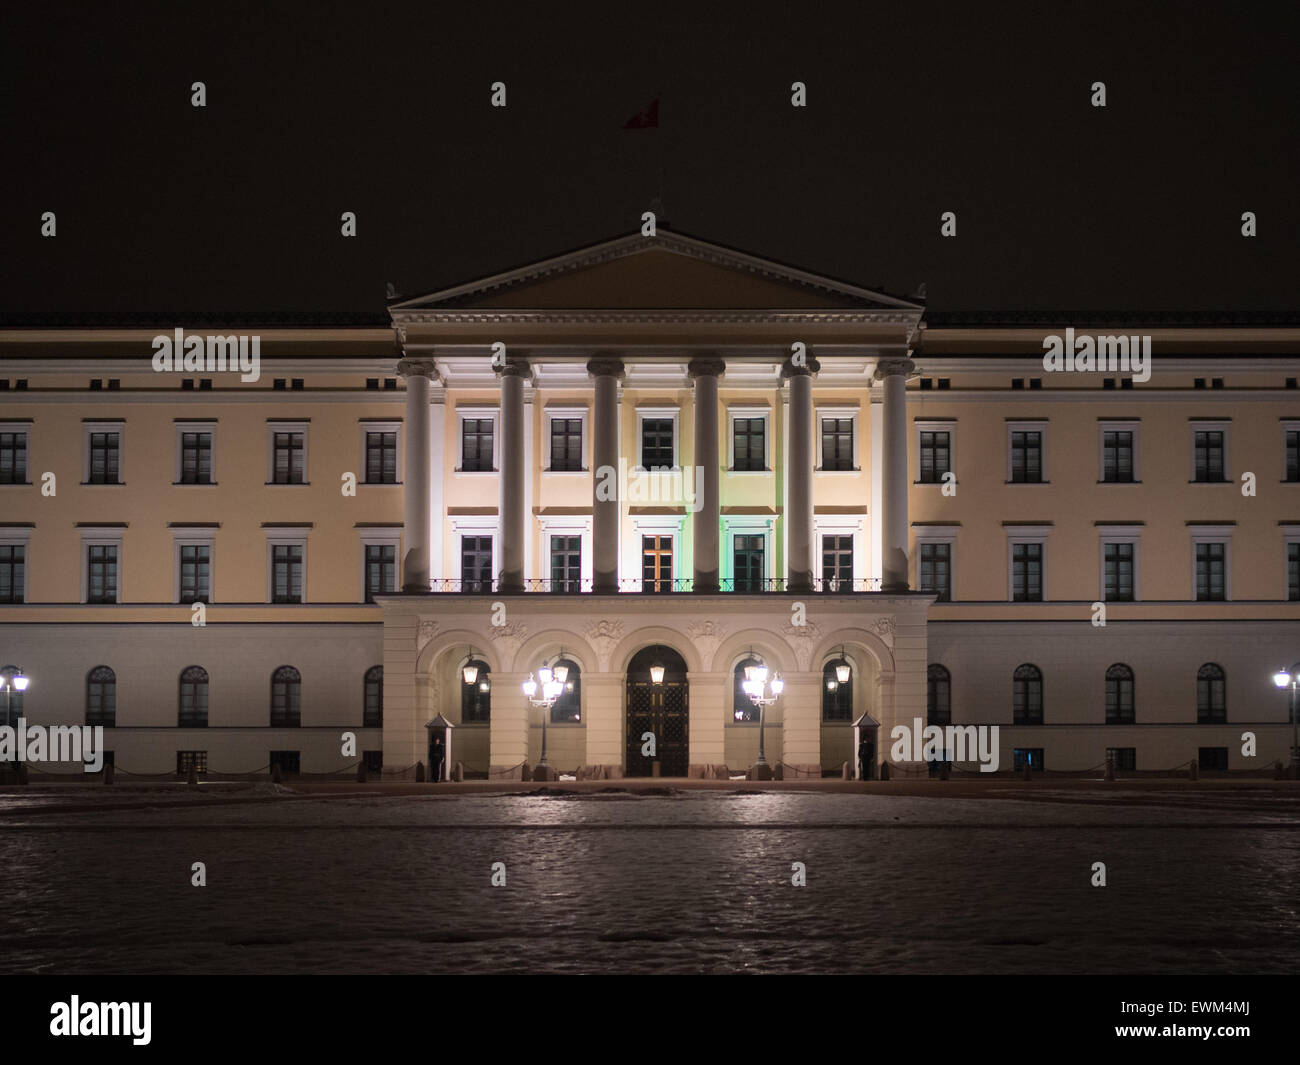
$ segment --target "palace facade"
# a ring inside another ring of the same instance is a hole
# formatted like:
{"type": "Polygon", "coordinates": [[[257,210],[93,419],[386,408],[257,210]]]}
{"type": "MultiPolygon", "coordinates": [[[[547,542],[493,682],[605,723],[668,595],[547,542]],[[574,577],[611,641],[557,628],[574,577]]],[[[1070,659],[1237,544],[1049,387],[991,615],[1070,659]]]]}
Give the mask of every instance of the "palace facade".
{"type": "Polygon", "coordinates": [[[857,770],[857,742],[871,742],[870,774],[889,756],[896,724],[998,725],[1000,767],[1057,770],[1261,770],[1290,757],[1293,725],[1271,674],[1300,658],[1300,330],[1294,322],[1128,315],[969,320],[664,230],[625,237],[420,298],[399,300],[373,322],[201,317],[9,322],[0,332],[0,659],[31,682],[8,708],[33,723],[102,724],[119,773],[353,772],[357,761],[394,776],[430,759],[431,723],[452,725],[452,758],[470,776],[510,779],[539,764],[585,775],[718,775],[764,763],[788,779],[857,770]],[[1044,339],[1073,334],[1152,338],[1149,375],[1121,369],[1045,371],[1044,339]],[[258,337],[258,379],[196,361],[161,373],[151,363],[156,336],[258,337]],[[785,687],[762,710],[741,686],[747,664],[780,675],[785,687]],[[534,705],[523,685],[557,662],[569,670],[550,708],[534,705]]]}

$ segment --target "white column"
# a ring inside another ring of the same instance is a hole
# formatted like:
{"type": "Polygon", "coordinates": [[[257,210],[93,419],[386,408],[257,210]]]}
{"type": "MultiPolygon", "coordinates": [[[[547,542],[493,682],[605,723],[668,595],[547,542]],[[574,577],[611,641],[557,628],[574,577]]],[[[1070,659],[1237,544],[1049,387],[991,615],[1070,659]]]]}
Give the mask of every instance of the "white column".
{"type": "Polygon", "coordinates": [[[403,591],[410,593],[427,593],[430,589],[431,436],[429,415],[431,380],[437,373],[432,360],[404,358],[398,362],[398,372],[406,381],[405,427],[406,443],[404,497],[404,524],[403,591]]]}
{"type": "Polygon", "coordinates": [[[691,359],[688,371],[694,382],[694,451],[696,468],[702,468],[703,483],[697,486],[697,499],[702,505],[693,517],[693,587],[696,592],[718,591],[719,587],[719,517],[720,501],[719,482],[720,474],[718,432],[718,377],[726,370],[723,360],[709,356],[691,359]]]}
{"type": "Polygon", "coordinates": [[[883,383],[882,528],[882,590],[888,592],[908,591],[909,586],[908,460],[907,449],[906,395],[905,384],[907,375],[914,371],[914,363],[907,359],[885,359],[878,363],[874,376],[883,383]]]}
{"type": "Polygon", "coordinates": [[[588,374],[594,379],[595,403],[592,420],[593,511],[593,590],[597,592],[618,592],[620,514],[621,502],[616,491],[611,494],[608,486],[618,483],[619,437],[619,384],[624,372],[623,362],[613,358],[596,358],[587,363],[588,374]]]}
{"type": "Polygon", "coordinates": [[[500,570],[498,576],[498,592],[518,592],[524,590],[524,561],[526,548],[524,440],[525,432],[523,392],[525,379],[532,374],[528,362],[511,361],[497,371],[501,381],[500,418],[501,433],[498,512],[500,523],[500,570]]]}
{"type": "Polygon", "coordinates": [[[444,457],[446,397],[444,387],[439,382],[431,388],[429,460],[430,466],[430,504],[429,573],[436,587],[442,587],[437,583],[445,578],[444,539],[445,518],[444,489],[445,461],[444,457]]]}
{"type": "Polygon", "coordinates": [[[796,366],[787,362],[782,374],[787,378],[790,392],[789,415],[789,448],[787,453],[788,507],[785,517],[788,529],[787,590],[798,592],[811,591],[814,570],[813,517],[813,470],[814,466],[812,378],[819,367],[816,360],[809,358],[804,366],[796,366]]]}
{"type": "MultiPolygon", "coordinates": [[[[523,392],[523,427],[524,445],[523,450],[524,484],[523,501],[525,534],[523,539],[524,549],[524,577],[527,582],[537,576],[534,569],[538,552],[538,525],[534,513],[534,485],[536,474],[536,467],[534,459],[535,417],[535,390],[530,382],[526,382],[523,392]]],[[[542,577],[549,578],[549,556],[542,560],[542,577]]]]}
{"type": "Polygon", "coordinates": [[[869,556],[869,571],[865,576],[879,581],[882,577],[882,542],[883,528],[882,524],[883,442],[883,409],[877,390],[872,396],[869,409],[870,415],[871,450],[870,519],[869,525],[871,541],[869,556]]]}

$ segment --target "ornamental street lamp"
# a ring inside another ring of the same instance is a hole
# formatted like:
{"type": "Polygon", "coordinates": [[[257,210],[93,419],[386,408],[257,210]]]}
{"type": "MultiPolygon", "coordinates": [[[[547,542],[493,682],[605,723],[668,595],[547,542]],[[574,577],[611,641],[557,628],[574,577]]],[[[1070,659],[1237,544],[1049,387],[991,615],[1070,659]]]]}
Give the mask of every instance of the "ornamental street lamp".
{"type": "Polygon", "coordinates": [[[547,727],[551,709],[566,689],[568,666],[563,663],[561,650],[561,657],[556,659],[553,665],[544,662],[537,670],[535,676],[531,673],[522,686],[523,692],[532,705],[543,708],[542,725],[543,729],[541,757],[537,767],[540,771],[549,769],[547,758],[547,727]]]}
{"type": "MultiPolygon", "coordinates": [[[[8,728],[11,724],[12,695],[15,690],[21,693],[25,691],[30,680],[22,673],[21,669],[16,669],[12,674],[0,673],[0,687],[5,688],[6,700],[5,724],[8,728]]],[[[13,767],[17,768],[16,753],[13,767]]]]}
{"type": "Polygon", "coordinates": [[[837,690],[839,686],[848,682],[851,675],[851,666],[846,658],[842,646],[840,658],[834,662],[834,677],[827,677],[826,686],[828,691],[833,692],[837,690]]]}
{"type": "Polygon", "coordinates": [[[1297,686],[1300,682],[1300,670],[1292,666],[1292,671],[1280,670],[1273,675],[1273,681],[1278,688],[1290,688],[1289,705],[1290,718],[1293,728],[1293,740],[1291,750],[1290,764],[1291,776],[1296,779],[1300,779],[1300,744],[1297,739],[1298,716],[1297,711],[1297,686]]]}
{"type": "Polygon", "coordinates": [[[742,683],[742,689],[749,697],[754,706],[758,707],[760,714],[760,744],[756,766],[766,766],[765,749],[765,719],[764,708],[775,703],[783,692],[784,682],[779,672],[774,673],[769,680],[768,669],[759,658],[756,663],[745,666],[745,679],[742,683]],[[771,695],[766,694],[770,688],[771,695]]]}

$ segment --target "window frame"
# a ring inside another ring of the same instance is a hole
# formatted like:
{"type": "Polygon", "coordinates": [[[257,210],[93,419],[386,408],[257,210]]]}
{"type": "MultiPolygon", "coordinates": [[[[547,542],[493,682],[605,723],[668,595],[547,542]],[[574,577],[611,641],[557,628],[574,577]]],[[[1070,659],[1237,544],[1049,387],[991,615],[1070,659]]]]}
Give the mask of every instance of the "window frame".
{"type": "Polygon", "coordinates": [[[88,420],[82,422],[83,469],[81,487],[109,487],[125,485],[125,419],[118,420],[88,420]],[[92,436],[97,433],[117,433],[117,482],[91,482],[92,450],[91,446],[92,436]]]}
{"type": "Polygon", "coordinates": [[[1189,419],[1189,442],[1190,458],[1189,484],[1197,484],[1224,485],[1233,483],[1231,456],[1231,420],[1223,419],[1189,419]],[[1196,476],[1196,446],[1195,437],[1198,432],[1222,432],[1222,480],[1199,480],[1196,476]]]}
{"type": "Polygon", "coordinates": [[[1052,601],[1048,595],[1049,585],[1049,553],[1047,548],[1052,526],[1022,526],[1004,526],[1007,543],[1006,549],[1007,569],[1007,602],[1021,604],[1046,603],[1052,601]],[[1018,600],[1014,598],[1015,577],[1014,558],[1014,548],[1021,544],[1036,544],[1040,546],[1040,599],[1035,599],[1018,600]]]}
{"type": "Polygon", "coordinates": [[[266,485],[279,488],[290,487],[301,487],[310,485],[310,420],[268,420],[266,424],[267,432],[267,454],[268,464],[266,485]],[[291,481],[279,482],[275,481],[276,449],[275,437],[277,433],[301,433],[303,438],[302,449],[302,480],[298,482],[291,481]]]}
{"type": "Polygon", "coordinates": [[[0,432],[24,436],[23,452],[24,456],[23,479],[5,482],[0,482],[0,488],[9,487],[31,486],[33,427],[34,423],[32,419],[0,419],[0,432]]]}
{"type": "Polygon", "coordinates": [[[591,473],[590,454],[591,443],[590,434],[590,410],[588,406],[547,405],[543,411],[542,425],[543,431],[541,472],[546,475],[575,476],[583,476],[591,473]],[[556,419],[565,420],[577,419],[580,421],[579,466],[578,470],[552,470],[553,459],[552,448],[553,443],[551,422],[556,419]]]}
{"type": "Polygon", "coordinates": [[[182,583],[181,579],[182,549],[187,546],[192,547],[202,546],[208,548],[208,597],[194,601],[206,604],[215,603],[215,529],[199,529],[187,528],[172,530],[173,538],[173,583],[172,602],[179,605],[193,605],[181,601],[182,583]]]}
{"type": "Polygon", "coordinates": [[[924,544],[946,544],[949,549],[949,597],[945,600],[936,598],[936,604],[942,602],[956,602],[956,544],[958,524],[939,526],[914,526],[915,586],[918,591],[922,590],[921,577],[921,549],[924,544]]]}
{"type": "Polygon", "coordinates": [[[861,438],[859,434],[860,422],[860,406],[825,406],[814,408],[814,453],[815,457],[814,474],[844,475],[861,473],[861,438]],[[824,443],[821,422],[825,419],[849,419],[851,423],[851,466],[846,469],[825,469],[824,443]]]}
{"type": "Polygon", "coordinates": [[[1048,451],[1049,421],[1045,419],[1031,419],[1027,420],[1010,420],[1006,421],[1007,484],[1045,485],[1050,483],[1047,455],[1048,451]],[[1014,481],[1013,441],[1014,433],[1023,433],[1034,432],[1039,434],[1039,479],[1035,481],[1014,481]]]}
{"type": "Polygon", "coordinates": [[[391,486],[403,484],[404,462],[402,420],[362,419],[359,421],[360,463],[361,475],[358,479],[358,484],[391,486]],[[373,433],[394,433],[395,468],[393,481],[371,481],[368,476],[369,468],[369,436],[373,433]]]}
{"type": "Polygon", "coordinates": [[[214,487],[218,484],[216,479],[217,431],[217,420],[196,420],[174,419],[174,463],[173,486],[189,488],[214,487]],[[210,480],[206,482],[184,482],[184,436],[188,433],[207,433],[210,438],[209,450],[210,480]]]}
{"type": "Polygon", "coordinates": [[[467,404],[458,404],[455,409],[456,445],[456,465],[453,471],[453,476],[474,477],[496,476],[500,474],[501,420],[499,406],[491,406],[467,404]],[[465,421],[470,419],[475,420],[489,420],[492,424],[492,445],[491,470],[465,470],[464,465],[464,447],[465,421]]]}
{"type": "Polygon", "coordinates": [[[1141,484],[1140,449],[1140,420],[1128,419],[1103,419],[1098,419],[1098,484],[1113,485],[1132,485],[1141,484]],[[1132,434],[1132,481],[1105,480],[1105,434],[1105,432],[1128,432],[1132,434]]]}
{"type": "Polygon", "coordinates": [[[1142,527],[1127,525],[1097,525],[1099,570],[1098,601],[1108,605],[1112,603],[1141,602],[1140,567],[1142,527]],[[1106,596],[1106,547],[1112,544],[1127,544],[1132,546],[1132,578],[1133,598],[1129,600],[1109,600],[1106,596]]]}
{"type": "Polygon", "coordinates": [[[85,527],[80,529],[81,575],[81,589],[80,604],[85,605],[119,605],[125,602],[124,591],[124,529],[120,527],[85,527]],[[90,562],[88,549],[93,546],[112,546],[117,548],[115,578],[116,595],[112,603],[90,603],[88,599],[90,562]]]}
{"type": "Polygon", "coordinates": [[[927,484],[944,485],[944,475],[939,475],[936,480],[927,481],[922,479],[922,439],[924,433],[944,432],[948,433],[948,471],[954,475],[952,483],[957,485],[957,419],[921,419],[914,419],[914,436],[916,452],[914,471],[914,484],[927,484]]]}
{"type": "Polygon", "coordinates": [[[1190,601],[1196,603],[1233,602],[1232,587],[1232,572],[1233,564],[1232,537],[1236,526],[1190,526],[1191,540],[1191,576],[1190,601]],[[1197,549],[1199,545],[1218,543],[1224,545],[1224,599],[1212,599],[1200,600],[1197,594],[1197,549]]]}
{"type": "Polygon", "coordinates": [[[308,535],[305,529],[301,531],[287,530],[266,531],[266,603],[277,606],[307,605],[310,601],[308,595],[308,535]],[[301,569],[301,597],[298,603],[276,603],[274,597],[275,580],[274,565],[274,550],[275,546],[298,546],[302,548],[301,569]]]}
{"type": "Polygon", "coordinates": [[[23,549],[22,576],[22,587],[18,598],[8,601],[0,601],[0,605],[9,606],[24,605],[29,602],[29,594],[31,555],[30,543],[33,526],[24,527],[0,527],[0,546],[9,547],[19,547],[23,549]]]}
{"type": "Polygon", "coordinates": [[[402,585],[401,565],[402,561],[402,528],[398,527],[359,529],[360,564],[359,585],[360,603],[368,605],[374,605],[368,597],[367,576],[368,578],[367,548],[373,546],[388,546],[394,548],[394,588],[392,592],[380,592],[375,594],[396,594],[401,591],[402,585]]]}
{"type": "Polygon", "coordinates": [[[727,476],[774,476],[772,459],[772,429],[773,421],[771,408],[766,406],[729,405],[726,410],[727,440],[727,464],[725,472],[727,476]],[[763,424],[763,464],[761,469],[737,470],[735,463],[735,423],[737,419],[760,419],[763,424]]]}
{"type": "Polygon", "coordinates": [[[668,469],[677,469],[682,467],[680,424],[680,416],[681,410],[679,406],[647,406],[636,408],[636,433],[634,441],[635,450],[632,471],[645,471],[649,469],[666,467],[646,467],[642,465],[643,451],[643,424],[646,419],[667,419],[672,421],[672,434],[673,464],[668,469]]]}

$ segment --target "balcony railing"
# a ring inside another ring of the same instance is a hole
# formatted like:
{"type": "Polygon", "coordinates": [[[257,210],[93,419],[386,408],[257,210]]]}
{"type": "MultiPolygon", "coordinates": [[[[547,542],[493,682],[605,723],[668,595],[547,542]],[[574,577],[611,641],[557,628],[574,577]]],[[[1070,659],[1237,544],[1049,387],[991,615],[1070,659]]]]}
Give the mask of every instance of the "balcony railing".
{"type": "MultiPolygon", "coordinates": [[[[751,579],[727,578],[719,580],[717,588],[700,588],[700,594],[744,594],[791,593],[786,578],[751,579]]],[[[650,595],[693,593],[697,591],[694,580],[689,578],[669,580],[648,580],[625,578],[618,581],[618,592],[650,595]]],[[[845,594],[879,592],[882,586],[879,579],[821,579],[813,581],[811,591],[800,594],[845,594]]],[[[525,593],[562,594],[581,594],[594,592],[592,579],[562,580],[532,579],[522,582],[525,593]]],[[[493,580],[436,579],[432,583],[431,592],[490,595],[499,593],[499,581],[493,580]]]]}

